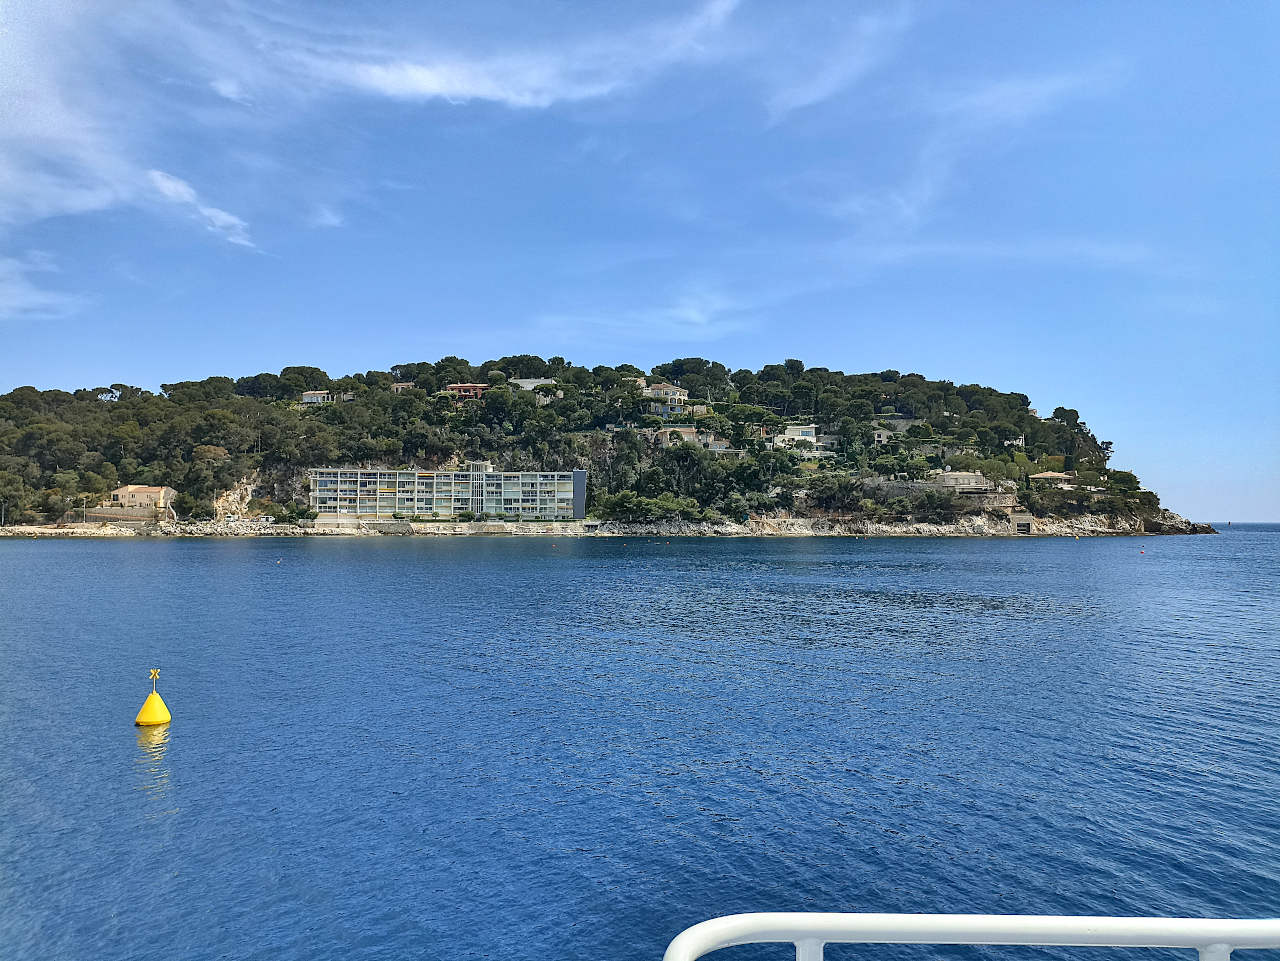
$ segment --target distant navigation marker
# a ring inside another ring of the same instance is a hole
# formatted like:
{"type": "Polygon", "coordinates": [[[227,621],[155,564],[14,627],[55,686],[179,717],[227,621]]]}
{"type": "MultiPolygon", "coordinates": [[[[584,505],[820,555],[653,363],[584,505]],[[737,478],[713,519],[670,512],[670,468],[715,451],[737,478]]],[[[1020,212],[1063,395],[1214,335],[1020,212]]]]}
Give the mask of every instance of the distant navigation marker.
{"type": "Polygon", "coordinates": [[[171,715],[163,699],[156,690],[156,683],[159,677],[159,669],[151,669],[149,678],[152,682],[152,690],[147,697],[135,720],[135,726],[150,726],[170,723],[171,715]]]}

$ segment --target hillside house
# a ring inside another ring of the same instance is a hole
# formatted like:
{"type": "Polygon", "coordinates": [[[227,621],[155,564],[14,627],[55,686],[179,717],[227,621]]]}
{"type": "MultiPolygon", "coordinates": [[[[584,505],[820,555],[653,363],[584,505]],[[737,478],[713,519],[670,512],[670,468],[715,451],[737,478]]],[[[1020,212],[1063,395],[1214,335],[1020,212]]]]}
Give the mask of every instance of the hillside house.
{"type": "Polygon", "coordinates": [[[959,494],[983,494],[998,491],[998,485],[978,471],[951,471],[932,471],[927,477],[928,486],[941,490],[959,494]]]}
{"type": "Polygon", "coordinates": [[[776,450],[794,450],[800,442],[806,442],[813,446],[803,449],[804,457],[821,458],[836,456],[829,448],[831,435],[820,435],[816,424],[787,425],[781,433],[775,435],[766,443],[776,450]]]}
{"type": "Polygon", "coordinates": [[[446,384],[444,391],[458,400],[469,399],[481,399],[485,391],[489,389],[489,384],[465,383],[446,384]]]}
{"type": "Polygon", "coordinates": [[[639,432],[652,442],[664,448],[676,446],[683,443],[701,447],[714,453],[735,456],[742,456],[744,451],[734,448],[729,440],[710,431],[700,429],[691,425],[672,425],[639,432]]]}
{"type": "Polygon", "coordinates": [[[652,400],[649,406],[650,412],[666,419],[675,416],[684,416],[690,413],[688,401],[689,397],[688,391],[675,385],[667,383],[658,383],[642,388],[641,394],[652,400]]]}
{"type": "Polygon", "coordinates": [[[509,380],[507,383],[516,389],[534,392],[535,404],[540,407],[550,405],[554,399],[563,398],[564,392],[558,389],[552,394],[542,391],[536,391],[537,387],[553,387],[557,384],[553,378],[517,378],[509,380]]]}
{"type": "Polygon", "coordinates": [[[671,425],[640,432],[660,447],[666,448],[686,443],[702,446],[699,437],[700,431],[692,425],[671,425]]]}
{"type": "Polygon", "coordinates": [[[801,441],[806,441],[816,448],[818,444],[818,428],[816,424],[808,424],[796,425],[786,425],[782,432],[774,436],[772,440],[772,446],[776,449],[788,449],[793,447],[801,441]]]}
{"type": "Polygon", "coordinates": [[[338,402],[349,402],[354,400],[354,392],[344,392],[336,393],[326,390],[310,390],[302,392],[301,401],[304,405],[320,405],[338,402]]]}

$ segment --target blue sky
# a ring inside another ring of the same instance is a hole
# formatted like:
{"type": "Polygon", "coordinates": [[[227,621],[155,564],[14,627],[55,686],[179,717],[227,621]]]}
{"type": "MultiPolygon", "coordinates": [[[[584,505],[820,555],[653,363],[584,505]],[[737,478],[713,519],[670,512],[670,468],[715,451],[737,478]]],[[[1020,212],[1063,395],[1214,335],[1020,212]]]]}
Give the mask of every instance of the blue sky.
{"type": "Polygon", "coordinates": [[[0,389],[159,383],[315,363],[335,374],[457,354],[476,360],[527,351],[591,366],[705,355],[737,369],[791,357],[844,371],[894,369],[1028,393],[1040,411],[1071,405],[1172,508],[1201,519],[1280,519],[1280,79],[1280,7],[1272,4],[855,2],[441,3],[365,4],[12,0],[0,10],[0,389]]]}

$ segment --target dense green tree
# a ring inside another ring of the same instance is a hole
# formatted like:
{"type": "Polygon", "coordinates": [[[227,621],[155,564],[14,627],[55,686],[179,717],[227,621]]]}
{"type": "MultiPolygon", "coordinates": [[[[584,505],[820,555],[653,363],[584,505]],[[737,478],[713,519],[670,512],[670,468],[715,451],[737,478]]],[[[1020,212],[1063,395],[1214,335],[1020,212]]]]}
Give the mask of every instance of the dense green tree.
{"type": "Polygon", "coordinates": [[[736,372],[703,357],[680,358],[655,366],[647,378],[674,381],[711,409],[698,417],[699,430],[727,439],[743,456],[723,456],[686,443],[664,449],[651,434],[668,423],[650,413],[650,401],[630,378],[645,376],[632,364],[583,368],[565,360],[524,354],[474,364],[456,355],[332,378],[320,368],[299,366],[233,379],[218,376],[163,385],[161,394],[122,384],[65,391],[19,388],[0,398],[0,490],[26,518],[40,511],[51,517],[124,483],[167,484],[181,491],[180,511],[200,514],[219,492],[253,475],[274,507],[291,517],[306,509],[301,481],[308,467],[329,464],[441,467],[472,458],[488,458],[510,469],[588,468],[593,506],[627,493],[642,501],[610,501],[611,509],[650,512],[665,504],[682,517],[690,510],[731,515],[799,506],[851,512],[871,503],[879,517],[911,510],[944,511],[942,502],[920,505],[904,494],[887,497],[861,485],[864,474],[920,478],[943,463],[1026,484],[1029,473],[1075,466],[1083,487],[1106,487],[1065,497],[1042,490],[1025,490],[1043,509],[1143,511],[1156,502],[1128,472],[1108,471],[1110,443],[1096,439],[1074,410],[1060,408],[1043,421],[1029,410],[1027,395],[888,371],[853,375],[792,360],[736,372]],[[795,453],[769,450],[769,439],[789,422],[816,422],[836,455],[805,471],[795,453]],[[878,411],[924,419],[885,448],[872,443],[878,411]],[[461,402],[440,390],[455,382],[490,384],[481,400],[461,402]],[[313,388],[352,394],[351,401],[303,407],[300,393],[313,388]],[[531,391],[510,389],[506,381],[519,377],[551,377],[557,383],[531,391]],[[392,394],[391,383],[412,383],[415,389],[392,394]]]}

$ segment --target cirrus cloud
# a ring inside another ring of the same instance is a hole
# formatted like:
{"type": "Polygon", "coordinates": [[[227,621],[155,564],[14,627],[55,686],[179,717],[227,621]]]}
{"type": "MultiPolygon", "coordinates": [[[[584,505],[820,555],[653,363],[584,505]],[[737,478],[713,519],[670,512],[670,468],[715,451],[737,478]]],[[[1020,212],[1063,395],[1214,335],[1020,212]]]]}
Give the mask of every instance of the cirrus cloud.
{"type": "Polygon", "coordinates": [[[251,248],[255,246],[249,236],[247,222],[227,211],[205,204],[191,185],[182,179],[162,171],[152,169],[147,172],[148,179],[156,192],[166,200],[186,208],[209,230],[231,243],[251,248]]]}

